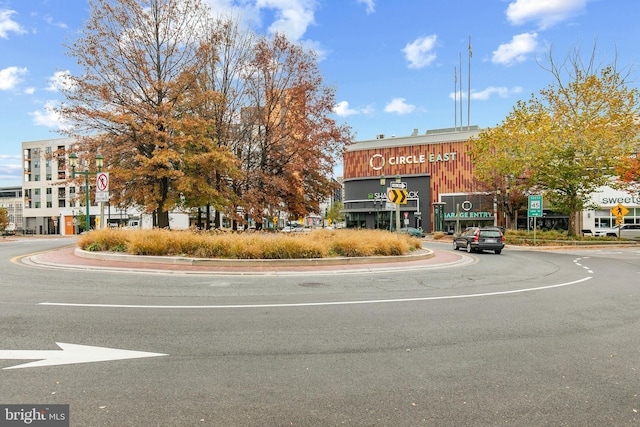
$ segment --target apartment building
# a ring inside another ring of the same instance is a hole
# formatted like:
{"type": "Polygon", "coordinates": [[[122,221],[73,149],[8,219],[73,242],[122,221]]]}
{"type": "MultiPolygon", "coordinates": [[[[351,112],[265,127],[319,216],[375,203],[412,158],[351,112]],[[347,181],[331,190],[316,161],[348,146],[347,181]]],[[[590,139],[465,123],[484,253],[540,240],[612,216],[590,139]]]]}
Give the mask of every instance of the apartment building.
{"type": "MultiPolygon", "coordinates": [[[[23,178],[22,183],[23,201],[23,224],[24,232],[28,234],[76,234],[80,229],[85,212],[80,195],[80,190],[71,179],[68,154],[75,141],[69,137],[56,139],[22,142],[23,162],[23,178]]],[[[95,217],[98,213],[98,206],[90,206],[91,218],[91,224],[95,224],[95,217]]]]}
{"type": "Polygon", "coordinates": [[[23,210],[22,187],[7,187],[0,189],[0,208],[3,208],[7,210],[9,222],[5,232],[12,233],[20,232],[24,229],[23,218],[23,210]]]}

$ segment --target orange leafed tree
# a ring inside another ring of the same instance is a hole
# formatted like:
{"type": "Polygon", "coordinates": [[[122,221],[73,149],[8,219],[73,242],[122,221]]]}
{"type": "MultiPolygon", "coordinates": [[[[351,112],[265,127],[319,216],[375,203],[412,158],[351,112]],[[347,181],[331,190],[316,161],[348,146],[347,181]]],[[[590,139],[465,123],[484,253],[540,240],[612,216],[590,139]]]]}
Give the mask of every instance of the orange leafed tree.
{"type": "MultiPolygon", "coordinates": [[[[69,76],[69,83],[65,90],[66,101],[59,111],[73,126],[67,133],[79,140],[79,150],[91,156],[100,150],[106,161],[106,168],[111,174],[112,204],[143,207],[154,212],[155,226],[169,227],[168,212],[180,200],[181,194],[178,183],[185,178],[184,162],[189,147],[206,145],[206,135],[199,131],[208,124],[184,108],[187,93],[192,89],[203,51],[208,51],[207,40],[202,35],[210,10],[199,0],[90,0],[91,15],[79,38],[67,48],[69,55],[75,57],[83,71],[78,75],[69,76]]],[[[226,153],[216,153],[217,158],[224,157],[226,153]]]]}
{"type": "Polygon", "coordinates": [[[244,177],[235,183],[245,209],[254,218],[276,215],[282,209],[297,218],[309,213],[319,211],[319,202],[325,199],[335,190],[331,177],[335,161],[353,138],[349,127],[337,123],[330,117],[335,103],[335,89],[324,84],[318,68],[316,54],[292,43],[279,33],[272,38],[261,38],[255,46],[246,76],[245,89],[250,107],[244,110],[242,122],[242,142],[237,149],[244,177]]]}

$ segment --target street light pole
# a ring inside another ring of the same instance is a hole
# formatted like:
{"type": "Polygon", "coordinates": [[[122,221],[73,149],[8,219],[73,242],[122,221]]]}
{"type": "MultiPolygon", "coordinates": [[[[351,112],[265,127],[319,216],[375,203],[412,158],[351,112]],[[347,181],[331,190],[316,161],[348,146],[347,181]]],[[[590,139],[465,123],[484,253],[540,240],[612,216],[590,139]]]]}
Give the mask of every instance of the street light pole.
{"type": "Polygon", "coordinates": [[[89,175],[94,174],[100,173],[103,165],[103,157],[101,154],[97,154],[95,159],[98,172],[91,172],[87,169],[80,172],[76,172],[75,169],[78,163],[78,156],[74,153],[69,154],[69,159],[72,170],[72,179],[74,179],[76,175],[84,175],[85,179],[85,203],[86,207],[85,214],[85,230],[88,231],[90,227],[90,197],[89,192],[90,188],[89,181],[89,175]]]}
{"type": "Polygon", "coordinates": [[[380,228],[382,229],[383,222],[384,216],[383,212],[384,212],[383,205],[385,198],[385,193],[384,189],[386,181],[386,179],[384,175],[382,175],[379,180],[381,188],[380,197],[380,228]]]}
{"type": "MultiPolygon", "coordinates": [[[[400,232],[400,204],[396,202],[396,232],[399,236],[400,232]]],[[[395,179],[396,183],[400,183],[401,179],[400,175],[396,175],[395,179]]]]}

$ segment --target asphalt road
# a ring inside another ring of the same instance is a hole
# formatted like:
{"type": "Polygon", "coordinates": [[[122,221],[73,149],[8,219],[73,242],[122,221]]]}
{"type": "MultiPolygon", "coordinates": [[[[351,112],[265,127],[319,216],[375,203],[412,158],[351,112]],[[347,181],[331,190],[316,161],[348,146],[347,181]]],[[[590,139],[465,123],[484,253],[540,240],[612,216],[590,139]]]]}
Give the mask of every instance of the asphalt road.
{"type": "MultiPolygon", "coordinates": [[[[302,274],[271,276],[148,274],[121,272],[48,270],[21,265],[14,257],[70,243],[67,239],[32,239],[0,243],[0,404],[69,403],[72,426],[488,426],[619,426],[640,425],[640,251],[636,249],[549,251],[506,250],[500,255],[476,253],[472,264],[450,268],[326,275],[302,274]],[[56,342],[154,353],[150,357],[59,365],[18,366],[36,361],[29,351],[61,351],[56,342]],[[8,350],[20,352],[27,360],[10,359],[8,350]]],[[[438,251],[450,251],[449,245],[427,244],[438,251]]]]}

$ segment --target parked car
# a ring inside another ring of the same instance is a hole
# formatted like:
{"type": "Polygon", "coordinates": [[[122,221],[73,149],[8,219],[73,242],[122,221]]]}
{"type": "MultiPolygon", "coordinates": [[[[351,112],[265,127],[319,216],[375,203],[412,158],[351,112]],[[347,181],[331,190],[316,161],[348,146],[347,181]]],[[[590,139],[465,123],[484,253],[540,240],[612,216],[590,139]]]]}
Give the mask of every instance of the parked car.
{"type": "Polygon", "coordinates": [[[423,238],[425,237],[425,233],[421,230],[417,228],[411,227],[402,227],[404,228],[400,228],[400,232],[411,236],[423,238]]]}
{"type": "Polygon", "coordinates": [[[635,238],[640,238],[640,224],[623,224],[619,227],[601,228],[596,228],[592,231],[594,236],[605,236],[626,238],[630,239],[635,238]]]}
{"type": "Polygon", "coordinates": [[[493,250],[496,254],[500,254],[505,245],[504,240],[504,236],[501,230],[496,227],[472,227],[465,230],[453,239],[453,249],[456,250],[463,248],[469,253],[474,252],[480,252],[484,250],[493,250]]]}

